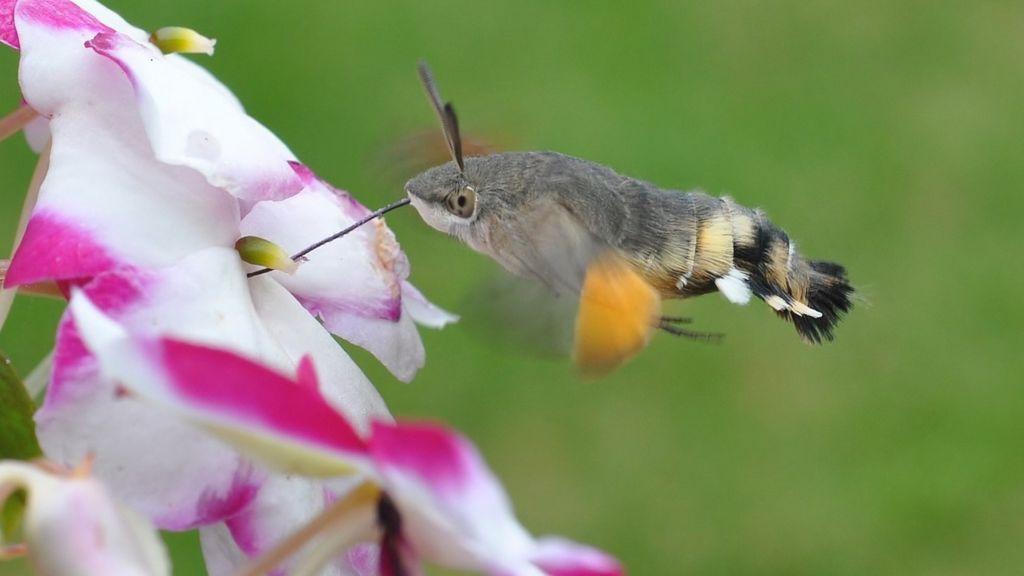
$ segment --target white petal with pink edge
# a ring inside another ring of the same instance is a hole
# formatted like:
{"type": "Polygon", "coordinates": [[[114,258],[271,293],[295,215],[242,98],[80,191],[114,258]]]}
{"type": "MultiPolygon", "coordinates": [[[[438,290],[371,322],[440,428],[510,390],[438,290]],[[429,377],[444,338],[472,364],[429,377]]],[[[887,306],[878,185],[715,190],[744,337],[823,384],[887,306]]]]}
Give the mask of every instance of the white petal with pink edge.
{"type": "Polygon", "coordinates": [[[211,185],[227,190],[248,205],[261,200],[274,200],[286,198],[298,192],[303,186],[288,164],[295,156],[273,133],[246,114],[235,96],[203,68],[179,55],[164,55],[150,43],[139,43],[123,35],[108,33],[98,35],[87,44],[90,48],[119,65],[132,84],[140,113],[156,157],[165,163],[190,167],[202,173],[211,185]]]}
{"type": "Polygon", "coordinates": [[[384,488],[393,500],[402,516],[403,532],[416,554],[429,561],[448,568],[486,572],[493,575],[606,576],[618,575],[620,571],[601,571],[618,565],[613,559],[596,550],[564,540],[534,540],[515,518],[508,497],[475,448],[464,438],[438,426],[426,424],[391,424],[375,423],[371,440],[371,452],[384,488]]]}
{"type": "Polygon", "coordinates": [[[37,466],[21,462],[0,461],[0,504],[13,489],[24,489],[28,495],[25,519],[25,536],[35,573],[45,576],[89,576],[97,574],[116,576],[161,576],[170,574],[170,565],[165,551],[154,527],[134,512],[116,503],[99,482],[80,471],[61,473],[48,472],[37,466]]]}
{"type": "MultiPolygon", "coordinates": [[[[338,497],[320,483],[299,477],[280,475],[273,477],[266,482],[253,502],[246,510],[222,524],[200,529],[201,542],[208,573],[212,576],[226,576],[237,573],[241,568],[270,550],[281,541],[308,523],[338,497]]],[[[339,552],[325,568],[317,573],[321,576],[359,576],[372,559],[372,550],[365,549],[369,544],[357,547],[351,553],[339,552]]],[[[357,539],[371,541],[374,535],[374,519],[371,512],[365,509],[361,515],[346,520],[360,525],[355,530],[363,535],[357,539]]],[[[272,574],[284,576],[293,573],[293,568],[300,563],[315,543],[310,542],[272,574]]]]}
{"type": "MultiPolygon", "coordinates": [[[[83,344],[75,324],[67,314],[59,327],[52,380],[44,402],[36,417],[40,442],[49,458],[70,466],[90,454],[96,454],[95,472],[125,501],[143,511],[163,528],[183,529],[234,514],[251,499],[264,476],[253,465],[226,446],[161,409],[121,393],[113,380],[104,376],[92,353],[83,344]]],[[[84,292],[99,308],[119,322],[87,325],[101,339],[121,338],[125,329],[107,330],[122,325],[151,334],[169,334],[199,342],[227,345],[256,354],[279,366],[291,366],[259,322],[250,300],[238,256],[228,249],[211,249],[186,259],[173,268],[152,271],[126,270],[100,275],[84,288],[84,292]]]]}
{"type": "Polygon", "coordinates": [[[82,46],[105,27],[83,14],[81,27],[52,28],[21,16],[31,2],[23,1],[18,8],[19,35],[22,47],[21,82],[26,101],[50,120],[51,147],[50,168],[40,190],[38,203],[11,266],[7,282],[14,285],[50,279],[72,279],[88,277],[122,264],[164,267],[197,250],[211,246],[231,246],[237,238],[238,204],[230,195],[209,185],[201,174],[187,168],[167,165],[154,157],[128,79],[115,63],[82,46]]]}
{"type": "Polygon", "coordinates": [[[199,345],[176,339],[138,337],[103,314],[82,292],[75,292],[69,306],[86,346],[97,356],[105,376],[170,414],[174,414],[278,470],[310,476],[337,476],[358,471],[365,452],[365,444],[345,419],[320,398],[316,377],[308,363],[300,363],[297,377],[291,378],[230,350],[199,345]]]}
{"type": "MultiPolygon", "coordinates": [[[[400,316],[401,290],[399,272],[407,266],[392,233],[378,219],[312,252],[294,274],[275,272],[270,274],[314,312],[342,310],[368,317],[396,320],[400,316]]],[[[352,199],[345,199],[324,185],[316,183],[288,200],[258,203],[240,222],[241,236],[251,235],[264,238],[283,248],[289,253],[294,253],[353,224],[359,217],[351,215],[352,199]]]]}
{"type": "Polygon", "coordinates": [[[273,334],[281,335],[279,345],[296,366],[302,358],[308,356],[313,359],[319,378],[319,389],[325,400],[344,415],[360,433],[368,434],[370,420],[391,420],[384,401],[377,390],[340,346],[285,288],[271,278],[263,276],[250,279],[250,287],[256,311],[264,325],[273,334]]]}
{"type": "MultiPolygon", "coordinates": [[[[425,360],[423,345],[413,321],[432,327],[441,327],[458,319],[435,306],[405,280],[408,274],[408,263],[393,234],[381,220],[376,220],[314,251],[293,275],[275,272],[268,275],[284,285],[313,315],[320,317],[331,332],[370,351],[401,380],[410,381],[425,360]]],[[[333,188],[319,179],[305,166],[294,163],[294,169],[306,186],[303,191],[287,200],[257,203],[241,222],[241,234],[264,238],[294,253],[347,227],[368,214],[368,210],[346,193],[333,188]]]]}

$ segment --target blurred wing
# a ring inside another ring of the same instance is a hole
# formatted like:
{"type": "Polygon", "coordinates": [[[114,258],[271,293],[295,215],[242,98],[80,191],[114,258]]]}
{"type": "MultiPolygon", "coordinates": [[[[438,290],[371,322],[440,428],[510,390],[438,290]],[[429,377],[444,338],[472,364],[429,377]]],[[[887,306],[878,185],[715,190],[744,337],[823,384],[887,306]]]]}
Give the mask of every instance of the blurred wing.
{"type": "Polygon", "coordinates": [[[462,317],[461,325],[484,342],[498,350],[506,351],[511,350],[546,359],[563,361],[570,356],[572,351],[577,300],[575,295],[555,293],[533,279],[511,274],[503,270],[495,269],[493,276],[485,280],[471,291],[459,307],[462,317]]]}
{"type": "MultiPolygon", "coordinates": [[[[446,137],[435,129],[407,134],[393,139],[384,143],[371,154],[369,168],[370,175],[377,180],[377,185],[383,188],[388,188],[402,185],[410,178],[430,168],[444,164],[451,159],[446,137]]],[[[462,143],[464,155],[468,157],[488,155],[511,147],[503,142],[500,138],[480,137],[473,135],[463,135],[462,143]]]]}
{"type": "Polygon", "coordinates": [[[515,244],[505,257],[513,261],[511,267],[538,278],[557,294],[571,294],[578,298],[574,333],[573,358],[583,374],[597,376],[611,371],[645,347],[659,323],[661,303],[657,292],[626,260],[618,251],[594,237],[571,212],[556,202],[549,200],[532,203],[531,213],[520,214],[521,221],[530,223],[529,230],[504,240],[515,244]]]}

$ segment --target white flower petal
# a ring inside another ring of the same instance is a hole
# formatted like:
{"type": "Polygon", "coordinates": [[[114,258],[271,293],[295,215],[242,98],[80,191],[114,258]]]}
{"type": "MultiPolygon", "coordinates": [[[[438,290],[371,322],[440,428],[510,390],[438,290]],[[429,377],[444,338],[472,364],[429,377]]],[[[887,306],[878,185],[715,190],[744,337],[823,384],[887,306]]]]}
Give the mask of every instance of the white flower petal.
{"type": "MultiPolygon", "coordinates": [[[[345,236],[314,251],[294,274],[272,273],[267,275],[282,284],[314,315],[320,317],[329,331],[370,351],[401,380],[409,382],[424,363],[425,355],[422,342],[413,321],[418,318],[430,327],[442,327],[456,318],[433,305],[403,279],[408,275],[408,263],[392,233],[381,220],[366,224],[345,236]],[[402,299],[408,294],[410,301],[407,305],[402,299]]],[[[302,192],[284,201],[258,203],[241,221],[241,233],[266,239],[294,253],[349,226],[370,212],[344,192],[336,190],[315,177],[309,169],[295,164],[296,173],[302,177],[306,187],[302,192]]]]}
{"type": "Polygon", "coordinates": [[[343,414],[356,429],[364,433],[368,432],[370,420],[391,420],[386,405],[377,390],[340,346],[285,288],[272,279],[264,276],[251,279],[250,288],[256,310],[267,329],[273,334],[281,334],[280,344],[286,354],[296,364],[307,355],[312,358],[320,378],[320,391],[324,398],[343,414]]]}
{"type": "Polygon", "coordinates": [[[409,282],[402,282],[402,293],[403,303],[412,319],[419,325],[437,329],[442,328],[459,320],[459,316],[446,311],[428,301],[422,293],[409,282]]]}
{"type": "Polygon", "coordinates": [[[327,329],[346,340],[362,347],[370,352],[401,381],[408,382],[412,380],[416,373],[425,363],[425,351],[422,341],[410,315],[403,306],[398,322],[383,319],[369,318],[362,315],[333,310],[321,312],[321,316],[327,329]]]}
{"type": "Polygon", "coordinates": [[[197,64],[179,55],[164,55],[149,43],[139,43],[119,34],[102,34],[90,41],[90,47],[119,65],[132,83],[140,112],[156,157],[166,163],[190,167],[202,173],[211,185],[227,190],[247,203],[287,198],[302,189],[301,183],[288,164],[295,156],[274,134],[246,114],[233,94],[197,64]]]}
{"type": "Polygon", "coordinates": [[[433,425],[375,424],[370,447],[385,488],[402,515],[404,533],[418,554],[432,562],[445,567],[478,571],[500,566],[516,566],[526,563],[533,545],[532,539],[514,517],[509,499],[474,447],[462,437],[433,425]]]}
{"type": "MultiPolygon", "coordinates": [[[[392,234],[381,224],[374,222],[364,226],[310,254],[294,274],[272,273],[273,277],[297,297],[313,312],[343,310],[368,317],[396,320],[400,314],[401,296],[400,279],[397,274],[395,260],[405,257],[391,247],[397,248],[392,234]]],[[[322,185],[307,188],[291,198],[277,202],[262,202],[253,207],[240,224],[241,235],[264,238],[282,247],[289,253],[294,253],[349,226],[357,219],[345,205],[350,203],[322,185]]]]}

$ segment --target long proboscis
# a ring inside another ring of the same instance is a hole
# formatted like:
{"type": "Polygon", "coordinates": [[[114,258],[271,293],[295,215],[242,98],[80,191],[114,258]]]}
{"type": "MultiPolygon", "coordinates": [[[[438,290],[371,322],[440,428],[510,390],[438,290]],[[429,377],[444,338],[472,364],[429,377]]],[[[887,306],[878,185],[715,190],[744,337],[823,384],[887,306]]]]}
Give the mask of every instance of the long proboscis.
{"type": "Polygon", "coordinates": [[[461,171],[464,171],[463,152],[457,117],[453,105],[449,102],[444,102],[441,97],[432,73],[429,67],[425,61],[420,61],[418,65],[418,71],[429,100],[433,106],[440,120],[445,139],[451,155],[461,171]]]}
{"type": "MultiPolygon", "coordinates": [[[[344,229],[305,248],[290,257],[294,261],[298,261],[313,251],[329,243],[341,238],[369,222],[376,219],[393,210],[409,204],[411,200],[407,197],[391,203],[363,217],[344,229]]],[[[247,277],[251,278],[274,271],[268,267],[248,273],[247,277]]]]}

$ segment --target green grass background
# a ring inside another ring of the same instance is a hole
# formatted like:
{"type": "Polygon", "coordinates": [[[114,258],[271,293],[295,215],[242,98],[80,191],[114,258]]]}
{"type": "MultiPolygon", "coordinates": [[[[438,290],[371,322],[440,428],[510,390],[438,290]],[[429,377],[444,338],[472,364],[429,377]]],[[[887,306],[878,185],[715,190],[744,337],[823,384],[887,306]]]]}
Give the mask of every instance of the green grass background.
{"type": "MultiPolygon", "coordinates": [[[[378,155],[391,141],[436,125],[414,73],[416,59],[429,58],[445,95],[455,101],[465,132],[518,149],[550,149],[581,156],[670,188],[702,188],[766,210],[811,256],[843,262],[866,298],[838,329],[838,342],[817,349],[805,345],[761,303],[740,309],[713,295],[673,307],[728,338],[715,347],[659,336],[641,356],[609,379],[582,383],[567,364],[511,351],[466,324],[424,334],[428,364],[411,385],[399,384],[362,351],[352,351],[399,417],[441,419],[472,436],[506,484],[523,522],[536,533],[560,533],[601,547],[622,558],[632,574],[927,575],[1019,574],[1024,568],[1024,410],[1021,216],[1024,211],[1024,3],[1012,1],[769,1],[564,3],[529,0],[497,3],[159,0],[146,3],[110,0],[109,5],[142,28],[187,24],[219,39],[215,58],[199,58],[239,95],[251,114],[277,132],[307,164],[372,207],[400,196],[400,184],[384,178],[378,155]]],[[[411,210],[387,218],[413,262],[413,281],[436,302],[457,312],[493,264],[425,226],[411,210]]],[[[52,346],[58,303],[22,298],[0,338],[0,345],[23,374],[52,346]]],[[[34,160],[20,137],[0,143],[0,235],[7,250],[34,160]]],[[[17,106],[16,54],[0,52],[0,102],[6,110],[17,106]]],[[[190,536],[174,537],[176,574],[201,574],[190,536]]]]}

